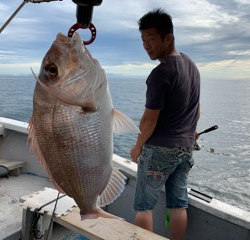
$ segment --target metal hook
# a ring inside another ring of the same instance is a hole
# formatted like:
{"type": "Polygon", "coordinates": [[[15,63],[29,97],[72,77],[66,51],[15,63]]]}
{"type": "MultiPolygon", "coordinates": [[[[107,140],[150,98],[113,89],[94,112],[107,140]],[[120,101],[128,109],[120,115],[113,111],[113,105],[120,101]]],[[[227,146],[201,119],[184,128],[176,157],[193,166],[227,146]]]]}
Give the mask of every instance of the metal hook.
{"type": "Polygon", "coordinates": [[[79,28],[83,29],[87,29],[88,28],[91,32],[91,38],[87,41],[83,41],[84,45],[88,45],[92,43],[95,40],[96,36],[96,30],[95,26],[91,23],[90,24],[88,27],[84,27],[78,23],[74,24],[69,30],[68,33],[68,37],[72,37],[75,31],[79,29],[79,28]]]}

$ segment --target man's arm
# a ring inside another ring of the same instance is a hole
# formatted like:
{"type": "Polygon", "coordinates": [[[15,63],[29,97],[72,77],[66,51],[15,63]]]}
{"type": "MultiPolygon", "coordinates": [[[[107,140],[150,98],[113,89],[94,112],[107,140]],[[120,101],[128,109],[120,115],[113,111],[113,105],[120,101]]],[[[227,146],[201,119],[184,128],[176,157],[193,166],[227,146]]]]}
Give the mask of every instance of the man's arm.
{"type": "Polygon", "coordinates": [[[161,110],[154,110],[146,108],[140,122],[140,126],[139,127],[141,132],[138,136],[137,141],[134,147],[130,150],[132,160],[136,162],[138,158],[141,153],[142,149],[143,146],[150,137],[152,134],[156,126],[159,115],[161,110]]]}

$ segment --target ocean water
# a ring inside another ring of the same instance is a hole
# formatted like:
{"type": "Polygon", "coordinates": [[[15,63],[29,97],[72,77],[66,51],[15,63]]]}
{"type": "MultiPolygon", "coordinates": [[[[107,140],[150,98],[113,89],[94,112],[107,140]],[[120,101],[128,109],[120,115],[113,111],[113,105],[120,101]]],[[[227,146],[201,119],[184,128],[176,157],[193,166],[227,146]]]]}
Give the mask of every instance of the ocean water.
{"type": "MultiPolygon", "coordinates": [[[[195,164],[189,175],[189,187],[202,192],[215,198],[248,211],[250,211],[250,79],[233,81],[225,80],[203,80],[201,86],[201,115],[197,130],[200,132],[214,125],[218,125],[218,129],[212,132],[201,135],[198,142],[201,147],[201,151],[195,151],[194,156],[195,164]]],[[[0,76],[0,116],[23,121],[28,121],[32,113],[32,100],[35,81],[31,75],[23,76],[0,76]]],[[[142,114],[144,110],[146,85],[145,84],[145,79],[128,77],[129,78],[118,78],[110,77],[109,82],[110,90],[115,108],[123,112],[132,118],[138,125],[142,114]]],[[[125,135],[116,135],[114,139],[114,152],[123,157],[130,159],[130,149],[136,141],[136,134],[127,134],[125,135]]]]}

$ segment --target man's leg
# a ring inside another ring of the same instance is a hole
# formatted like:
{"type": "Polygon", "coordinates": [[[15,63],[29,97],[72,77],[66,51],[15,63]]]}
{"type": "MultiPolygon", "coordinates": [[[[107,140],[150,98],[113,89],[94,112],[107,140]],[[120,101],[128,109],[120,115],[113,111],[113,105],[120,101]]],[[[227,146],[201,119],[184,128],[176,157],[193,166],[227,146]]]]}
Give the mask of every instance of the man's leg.
{"type": "Polygon", "coordinates": [[[171,240],[183,240],[185,235],[187,223],[187,213],[185,208],[181,208],[179,209],[171,209],[170,226],[171,240]]]}
{"type": "Polygon", "coordinates": [[[187,148],[183,149],[178,149],[176,152],[175,158],[179,159],[180,163],[174,171],[169,177],[165,185],[166,189],[166,203],[167,201],[166,207],[171,209],[170,228],[171,240],[183,240],[185,235],[187,224],[187,213],[186,209],[188,206],[188,201],[187,182],[188,174],[194,163],[192,156],[192,149],[187,148]]]}
{"type": "Polygon", "coordinates": [[[141,212],[137,212],[135,218],[135,225],[136,225],[147,230],[152,231],[153,231],[153,216],[152,211],[139,211],[141,212]]]}

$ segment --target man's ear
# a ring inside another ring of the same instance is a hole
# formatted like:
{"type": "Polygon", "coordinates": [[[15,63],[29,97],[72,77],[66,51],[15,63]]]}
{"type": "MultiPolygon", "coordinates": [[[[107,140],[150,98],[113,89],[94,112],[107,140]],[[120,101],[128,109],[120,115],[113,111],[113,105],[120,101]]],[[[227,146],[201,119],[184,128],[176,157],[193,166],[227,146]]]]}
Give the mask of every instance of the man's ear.
{"type": "Polygon", "coordinates": [[[170,45],[172,42],[174,38],[173,35],[174,34],[168,33],[164,38],[165,43],[168,45],[170,45]]]}

